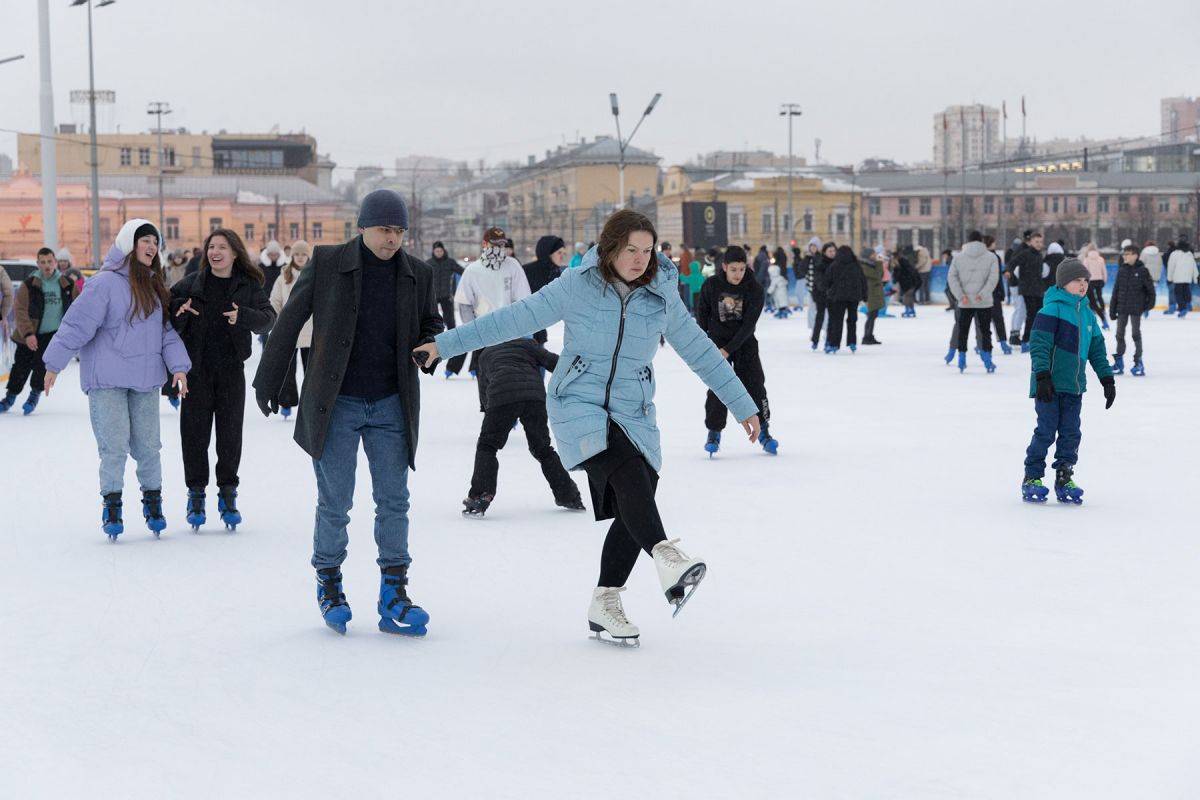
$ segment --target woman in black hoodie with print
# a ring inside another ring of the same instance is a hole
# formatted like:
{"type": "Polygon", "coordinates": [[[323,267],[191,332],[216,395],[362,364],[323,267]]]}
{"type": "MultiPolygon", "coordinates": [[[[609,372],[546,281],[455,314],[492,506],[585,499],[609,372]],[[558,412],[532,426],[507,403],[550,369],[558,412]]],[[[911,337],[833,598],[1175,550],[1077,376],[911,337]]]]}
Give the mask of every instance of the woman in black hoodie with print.
{"type": "Polygon", "coordinates": [[[857,346],[857,305],[867,299],[867,284],[862,268],[851,247],[844,245],[838,247],[832,262],[827,266],[825,274],[826,292],[830,318],[824,353],[835,354],[841,347],[843,319],[846,324],[846,341],[851,351],[855,353],[857,346]]]}

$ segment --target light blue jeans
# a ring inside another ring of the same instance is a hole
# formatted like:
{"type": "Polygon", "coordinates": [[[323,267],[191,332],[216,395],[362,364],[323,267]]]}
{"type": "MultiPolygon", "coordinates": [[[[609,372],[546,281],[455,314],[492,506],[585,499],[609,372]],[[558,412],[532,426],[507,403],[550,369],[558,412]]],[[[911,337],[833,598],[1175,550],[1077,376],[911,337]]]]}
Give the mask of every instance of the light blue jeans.
{"type": "Polygon", "coordinates": [[[143,392],[120,388],[90,389],[88,396],[90,419],[100,458],[99,478],[102,495],[123,491],[126,457],[132,455],[136,463],[137,477],[142,490],[162,490],[160,447],[159,390],[143,392]]]}
{"type": "Polygon", "coordinates": [[[360,439],[366,454],[371,475],[375,514],[374,533],[378,551],[377,563],[382,567],[408,565],[409,493],[407,486],[409,450],[404,412],[398,393],[376,401],[338,395],[329,421],[321,459],[313,459],[318,491],[312,566],[317,569],[341,566],[347,555],[349,514],[353,501],[360,439]]]}

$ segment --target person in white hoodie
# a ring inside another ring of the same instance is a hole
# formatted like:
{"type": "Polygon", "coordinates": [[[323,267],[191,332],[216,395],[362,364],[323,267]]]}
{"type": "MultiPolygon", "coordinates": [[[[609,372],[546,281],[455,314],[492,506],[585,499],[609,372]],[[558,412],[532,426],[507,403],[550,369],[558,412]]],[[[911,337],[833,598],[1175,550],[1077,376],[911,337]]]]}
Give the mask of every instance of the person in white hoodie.
{"type": "MultiPolygon", "coordinates": [[[[520,262],[507,253],[507,235],[500,227],[490,227],[483,235],[481,257],[466,267],[462,275],[455,294],[455,302],[462,325],[513,303],[531,294],[527,278],[520,262]]],[[[473,353],[468,371],[474,378],[477,373],[476,366],[479,352],[473,353]]]]}
{"type": "MultiPolygon", "coordinates": [[[[270,302],[277,315],[281,313],[289,297],[301,270],[305,267],[311,256],[311,246],[304,240],[298,240],[291,245],[290,261],[284,265],[270,293],[270,302]]],[[[290,416],[292,408],[299,404],[299,391],[295,373],[296,361],[294,354],[278,396],[281,416],[286,419],[290,416]]],[[[312,322],[311,317],[302,328],[298,336],[296,347],[306,374],[308,369],[308,358],[312,340],[312,322]]]]}
{"type": "MultiPolygon", "coordinates": [[[[1162,254],[1153,241],[1147,241],[1142,250],[1139,257],[1149,273],[1157,292],[1157,287],[1162,277],[1164,265],[1162,254]]],[[[1143,316],[1148,318],[1150,312],[1146,311],[1143,316]]]]}
{"type": "Polygon", "coordinates": [[[971,231],[963,248],[952,260],[948,276],[948,288],[957,302],[958,366],[961,373],[966,367],[966,353],[971,321],[974,320],[980,339],[980,356],[988,373],[994,372],[995,367],[992,361],[991,318],[993,303],[993,292],[1000,278],[995,256],[984,245],[982,232],[971,231]]]}
{"type": "Polygon", "coordinates": [[[1191,309],[1192,299],[1191,284],[1197,281],[1198,266],[1189,242],[1182,237],[1178,242],[1167,263],[1168,282],[1174,285],[1175,293],[1175,303],[1179,319],[1184,318],[1191,309]]]}

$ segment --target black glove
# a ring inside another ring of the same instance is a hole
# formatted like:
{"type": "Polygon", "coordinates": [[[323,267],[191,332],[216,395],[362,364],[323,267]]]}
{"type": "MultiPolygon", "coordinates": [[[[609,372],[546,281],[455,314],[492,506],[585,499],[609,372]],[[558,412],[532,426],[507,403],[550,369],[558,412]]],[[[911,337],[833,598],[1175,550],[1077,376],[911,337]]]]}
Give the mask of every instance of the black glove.
{"type": "Polygon", "coordinates": [[[1039,372],[1036,376],[1036,389],[1035,396],[1037,400],[1044,403],[1048,403],[1053,401],[1055,397],[1055,390],[1050,372],[1039,372]]]}
{"type": "Polygon", "coordinates": [[[1110,320],[1116,321],[1118,317],[1117,312],[1115,308],[1110,308],[1110,320]]]}
{"type": "Polygon", "coordinates": [[[1105,409],[1111,408],[1115,400],[1116,394],[1116,387],[1114,378],[1110,375],[1100,379],[1102,386],[1106,402],[1105,409]]]}
{"type": "Polygon", "coordinates": [[[277,397],[263,390],[256,390],[256,403],[264,415],[268,417],[273,413],[278,413],[280,406],[277,397]]]}

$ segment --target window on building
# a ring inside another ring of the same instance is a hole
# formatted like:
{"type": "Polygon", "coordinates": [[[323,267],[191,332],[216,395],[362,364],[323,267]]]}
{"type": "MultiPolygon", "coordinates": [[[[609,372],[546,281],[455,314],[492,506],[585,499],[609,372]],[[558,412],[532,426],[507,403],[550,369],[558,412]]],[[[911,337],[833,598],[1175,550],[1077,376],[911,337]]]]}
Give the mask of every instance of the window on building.
{"type": "Polygon", "coordinates": [[[352,237],[352,226],[351,222],[347,221],[344,224],[344,240],[350,240],[352,237]]]}
{"type": "Polygon", "coordinates": [[[774,229],[774,211],[771,209],[765,209],[762,213],[762,225],[761,227],[763,235],[773,233],[774,229]]]}
{"type": "Polygon", "coordinates": [[[1170,197],[1160,197],[1158,200],[1158,204],[1157,208],[1159,213],[1170,213],[1170,197]]]}
{"type": "Polygon", "coordinates": [[[902,229],[897,231],[896,238],[896,246],[901,249],[913,246],[913,233],[912,229],[902,229]]]}
{"type": "Polygon", "coordinates": [[[1180,214],[1187,214],[1190,210],[1190,197],[1186,196],[1180,196],[1177,200],[1177,209],[1180,214]]]}
{"type": "Polygon", "coordinates": [[[223,227],[223,221],[221,217],[211,217],[209,220],[210,233],[222,227],[223,227]]]}
{"type": "Polygon", "coordinates": [[[898,203],[898,214],[901,216],[909,216],[911,213],[911,203],[910,198],[899,198],[898,203]]]}
{"type": "Polygon", "coordinates": [[[200,167],[202,161],[201,148],[197,146],[192,148],[192,167],[200,167]]]}
{"type": "Polygon", "coordinates": [[[120,166],[132,166],[132,151],[130,147],[120,147],[120,166]]]}
{"type": "Polygon", "coordinates": [[[1006,197],[1003,202],[1004,214],[1011,215],[1015,213],[1015,199],[1011,197],[1006,197]]]}
{"type": "Polygon", "coordinates": [[[323,223],[319,222],[314,222],[312,225],[312,238],[316,241],[323,240],[323,223]]]}
{"type": "Polygon", "coordinates": [[[1078,196],[1076,199],[1076,209],[1077,213],[1088,213],[1089,207],[1088,197],[1084,196],[1078,196]]]}
{"type": "Polygon", "coordinates": [[[1128,212],[1130,208],[1129,196],[1120,195],[1117,199],[1117,212],[1128,212]]]}
{"type": "Polygon", "coordinates": [[[1056,214],[1060,212],[1059,202],[1059,198],[1056,196],[1052,198],[1051,211],[1056,214]]]}
{"type": "Polygon", "coordinates": [[[925,197],[919,199],[919,215],[924,216],[930,216],[932,205],[931,198],[925,197]]]}
{"type": "Polygon", "coordinates": [[[176,164],[176,153],[174,147],[164,147],[163,153],[164,165],[174,167],[176,164]]]}
{"type": "Polygon", "coordinates": [[[168,241],[176,241],[180,240],[180,220],[177,218],[166,218],[165,223],[165,236],[168,241]]]}
{"type": "Polygon", "coordinates": [[[149,166],[151,163],[150,148],[146,147],[140,147],[138,150],[138,154],[139,166],[149,166]]]}
{"type": "Polygon", "coordinates": [[[964,200],[965,213],[971,216],[975,214],[975,197],[966,197],[964,200]]]}
{"type": "Polygon", "coordinates": [[[255,241],[255,225],[248,223],[244,225],[244,230],[243,239],[248,243],[255,241]]]}
{"type": "Polygon", "coordinates": [[[994,197],[988,196],[984,198],[983,205],[983,211],[984,215],[990,215],[995,214],[996,206],[994,197]]]}
{"type": "Polygon", "coordinates": [[[266,227],[266,240],[275,240],[278,238],[277,231],[277,227],[275,223],[268,223],[266,227]]]}
{"type": "Polygon", "coordinates": [[[1026,197],[1023,204],[1024,212],[1028,214],[1034,213],[1036,209],[1036,198],[1026,197]]]}
{"type": "Polygon", "coordinates": [[[838,233],[845,233],[846,214],[842,213],[837,213],[835,216],[835,231],[838,233]]]}
{"type": "Polygon", "coordinates": [[[1138,196],[1138,210],[1142,212],[1149,212],[1152,207],[1152,198],[1146,195],[1138,196]]]}
{"type": "Polygon", "coordinates": [[[1098,213],[1105,214],[1109,213],[1110,209],[1110,200],[1108,196],[1098,196],[1097,201],[1097,209],[1098,213]]]}
{"type": "Polygon", "coordinates": [[[868,198],[868,213],[872,215],[881,215],[881,202],[879,198],[868,198]]]}
{"type": "Polygon", "coordinates": [[[299,223],[293,222],[289,224],[289,238],[294,241],[300,238],[300,227],[299,223]]]}
{"type": "Polygon", "coordinates": [[[782,216],[783,222],[781,227],[781,231],[786,236],[790,236],[793,228],[790,216],[786,212],[782,216]]]}
{"type": "Polygon", "coordinates": [[[918,241],[919,245],[923,246],[930,250],[934,249],[934,233],[932,229],[923,229],[918,231],[918,241]]]}
{"type": "Polygon", "coordinates": [[[803,216],[804,230],[807,233],[812,233],[814,229],[814,209],[806,209],[803,216]]]}
{"type": "Polygon", "coordinates": [[[948,197],[943,199],[943,214],[947,216],[953,214],[953,199],[948,197]]]}

